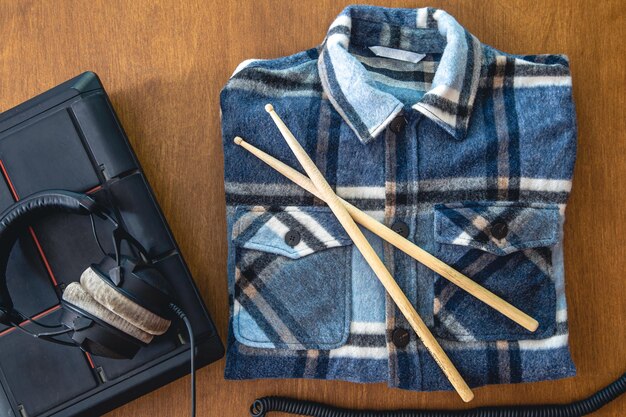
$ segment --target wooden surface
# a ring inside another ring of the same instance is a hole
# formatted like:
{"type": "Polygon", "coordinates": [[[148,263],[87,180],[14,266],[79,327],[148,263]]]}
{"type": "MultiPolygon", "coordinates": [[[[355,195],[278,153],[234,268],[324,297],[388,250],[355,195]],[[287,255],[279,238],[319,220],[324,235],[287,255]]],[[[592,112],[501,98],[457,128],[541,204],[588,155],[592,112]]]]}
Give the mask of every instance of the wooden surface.
{"type": "MultiPolygon", "coordinates": [[[[223,339],[226,335],[227,315],[225,212],[218,102],[218,93],[238,63],[246,58],[271,58],[291,54],[320,43],[330,23],[347,2],[340,1],[274,1],[264,0],[160,1],[147,0],[119,1],[3,0],[0,4],[0,110],[7,109],[88,69],[97,72],[103,81],[191,269],[223,339]]],[[[455,393],[416,393],[386,388],[384,384],[364,385],[341,382],[276,380],[235,382],[223,380],[224,360],[199,371],[199,416],[216,417],[246,416],[250,402],[258,396],[277,394],[320,400],[347,407],[399,408],[403,407],[458,408],[486,405],[572,401],[590,394],[626,370],[626,247],[623,236],[626,232],[626,94],[626,1],[519,0],[435,1],[390,1],[377,3],[399,7],[435,6],[445,9],[483,42],[513,53],[566,53],[570,56],[578,117],[579,143],[573,193],[567,211],[565,254],[572,355],[578,368],[578,377],[554,382],[488,387],[475,390],[476,399],[465,406],[455,393]]],[[[179,380],[108,415],[146,417],[187,415],[188,379],[179,380]]],[[[601,410],[597,416],[622,416],[626,411],[626,397],[601,410]]]]}

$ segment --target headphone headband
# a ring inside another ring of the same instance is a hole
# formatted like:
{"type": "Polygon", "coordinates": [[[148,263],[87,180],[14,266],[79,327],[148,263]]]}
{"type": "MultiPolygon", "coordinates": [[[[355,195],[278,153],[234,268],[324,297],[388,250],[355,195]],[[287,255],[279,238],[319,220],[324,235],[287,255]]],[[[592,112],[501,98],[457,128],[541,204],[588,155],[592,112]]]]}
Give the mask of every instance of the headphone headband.
{"type": "Polygon", "coordinates": [[[104,207],[100,205],[88,195],[64,190],[48,190],[33,194],[18,201],[4,211],[0,216],[0,323],[5,319],[4,315],[12,313],[13,303],[8,290],[6,276],[7,265],[11,250],[18,238],[21,231],[28,226],[40,216],[55,213],[65,213],[83,215],[98,215],[112,220],[104,207]]]}
{"type": "MultiPolygon", "coordinates": [[[[100,205],[88,195],[64,190],[49,190],[33,194],[17,202],[0,214],[0,323],[15,327],[31,335],[57,344],[68,345],[65,341],[55,339],[54,336],[70,333],[73,341],[83,350],[92,354],[107,357],[132,359],[140,348],[142,339],[133,332],[124,331],[124,327],[135,327],[138,332],[144,332],[143,328],[124,318],[102,304],[97,305],[126,324],[109,323],[105,315],[96,314],[97,310],[82,308],[71,304],[82,299],[80,294],[70,301],[62,297],[63,313],[61,321],[67,330],[44,333],[31,333],[19,326],[21,314],[15,310],[8,290],[6,272],[11,250],[23,230],[39,217],[56,212],[83,215],[96,215],[113,223],[114,227],[112,235],[115,252],[115,260],[108,255],[98,266],[103,267],[114,265],[109,271],[116,271],[117,277],[108,277],[104,282],[104,286],[110,282],[116,285],[115,289],[127,300],[134,303],[135,293],[142,295],[142,303],[138,306],[168,325],[163,329],[155,324],[151,327],[153,334],[161,334],[169,328],[170,321],[150,310],[170,309],[185,323],[189,336],[191,358],[192,390],[192,414],[195,414],[195,349],[194,335],[191,323],[183,311],[172,302],[166,291],[161,292],[159,287],[150,284],[158,282],[162,278],[160,274],[147,267],[151,265],[145,248],[112,217],[106,208],[100,205]],[[121,245],[122,240],[139,250],[141,257],[140,264],[130,267],[128,285],[123,285],[124,276],[119,275],[122,260],[121,245]]],[[[92,225],[94,236],[98,239],[92,216],[92,225]]],[[[84,288],[79,284],[72,283],[73,288],[84,288]]],[[[91,298],[88,292],[84,293],[91,298]]],[[[151,338],[151,334],[145,333],[151,338]]]]}

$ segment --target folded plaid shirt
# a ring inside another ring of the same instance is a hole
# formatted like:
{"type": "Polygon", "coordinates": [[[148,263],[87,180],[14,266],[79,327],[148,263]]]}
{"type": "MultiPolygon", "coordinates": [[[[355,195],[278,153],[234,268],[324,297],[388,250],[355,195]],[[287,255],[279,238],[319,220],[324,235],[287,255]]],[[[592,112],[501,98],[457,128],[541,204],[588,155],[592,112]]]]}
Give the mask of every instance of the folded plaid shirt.
{"type": "Polygon", "coordinates": [[[576,374],[569,352],[562,241],[565,204],[570,191],[576,144],[576,129],[569,63],[563,55],[511,55],[481,43],[444,11],[427,8],[414,10],[356,6],[346,8],[332,24],[321,46],[280,59],[242,62],[221,93],[221,101],[228,228],[228,277],[231,313],[225,376],[230,379],[267,378],[313,378],[386,383],[390,386],[414,390],[450,390],[449,383],[326,205],[232,143],[237,135],[300,171],[300,166],[263,107],[271,102],[339,195],[538,320],[540,324],[536,333],[527,331],[371,233],[364,232],[383,261],[470,386],[548,380],[576,374]]]}

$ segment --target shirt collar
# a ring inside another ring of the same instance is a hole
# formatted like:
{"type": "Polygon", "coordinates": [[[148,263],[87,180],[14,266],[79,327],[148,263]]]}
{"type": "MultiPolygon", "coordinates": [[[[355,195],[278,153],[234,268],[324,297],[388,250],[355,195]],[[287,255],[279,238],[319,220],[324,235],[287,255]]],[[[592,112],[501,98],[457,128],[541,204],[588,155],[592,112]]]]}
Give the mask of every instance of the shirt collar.
{"type": "Polygon", "coordinates": [[[323,90],[335,108],[363,143],[367,143],[379,135],[403,108],[402,102],[392,95],[377,88],[374,80],[361,62],[348,52],[349,44],[372,46],[376,45],[403,49],[421,53],[428,52],[442,52],[441,59],[432,80],[431,88],[412,108],[434,121],[457,140],[465,138],[481,72],[483,56],[481,43],[444,11],[430,8],[410,9],[395,9],[367,6],[349,6],[335,20],[329,29],[318,59],[318,67],[323,90]]]}

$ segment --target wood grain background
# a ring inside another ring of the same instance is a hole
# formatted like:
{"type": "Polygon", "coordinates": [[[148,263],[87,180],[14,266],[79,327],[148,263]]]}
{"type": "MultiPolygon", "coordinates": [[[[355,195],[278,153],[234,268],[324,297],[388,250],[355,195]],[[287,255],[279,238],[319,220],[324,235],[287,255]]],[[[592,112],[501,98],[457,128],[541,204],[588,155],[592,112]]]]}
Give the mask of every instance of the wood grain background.
{"type": "MultiPolygon", "coordinates": [[[[222,336],[226,337],[227,315],[225,211],[218,99],[219,91],[239,62],[248,58],[271,58],[291,54],[321,43],[329,24],[348,2],[342,1],[271,1],[267,0],[157,1],[150,0],[118,1],[4,0],[0,2],[0,110],[7,109],[88,69],[97,72],[105,85],[222,336]]],[[[476,390],[476,398],[470,405],[564,402],[585,397],[624,372],[626,361],[626,247],[623,236],[626,232],[626,98],[626,1],[515,0],[433,1],[388,1],[375,3],[396,7],[432,6],[445,9],[482,41],[502,50],[515,53],[567,53],[571,60],[579,129],[579,143],[573,193],[567,212],[565,253],[572,353],[579,372],[576,378],[553,382],[489,387],[476,390]]],[[[416,393],[386,388],[385,384],[365,385],[340,382],[274,380],[237,382],[223,380],[223,360],[199,371],[199,416],[245,416],[252,400],[262,395],[278,394],[325,401],[342,406],[388,408],[428,407],[462,408],[461,402],[454,393],[416,393]]],[[[185,377],[108,415],[146,417],[187,415],[188,381],[185,377]]],[[[597,416],[623,416],[626,411],[626,397],[601,410],[597,416]]]]}

